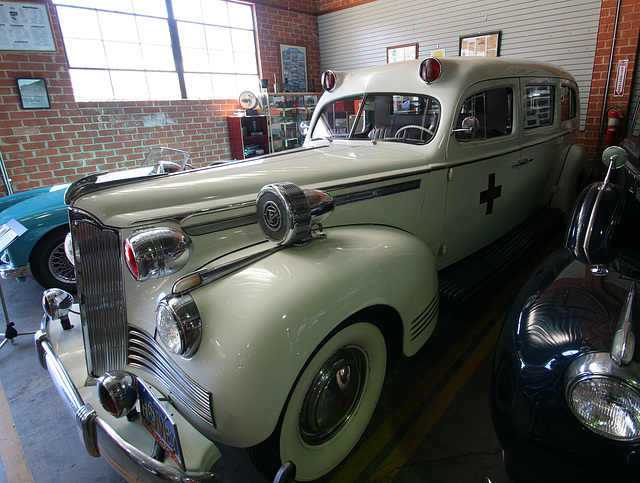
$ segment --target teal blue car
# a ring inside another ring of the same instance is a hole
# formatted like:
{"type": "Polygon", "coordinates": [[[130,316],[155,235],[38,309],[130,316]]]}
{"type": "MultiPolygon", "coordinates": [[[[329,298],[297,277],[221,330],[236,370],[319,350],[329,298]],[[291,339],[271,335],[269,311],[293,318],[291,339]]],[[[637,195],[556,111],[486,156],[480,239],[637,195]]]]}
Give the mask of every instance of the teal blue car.
{"type": "MultiPolygon", "coordinates": [[[[76,281],[74,268],[67,258],[64,249],[64,242],[69,229],[68,208],[64,201],[64,195],[69,184],[61,184],[15,194],[0,198],[0,226],[14,219],[27,229],[22,235],[11,243],[0,255],[0,277],[4,279],[13,279],[24,280],[31,273],[37,282],[45,288],[57,287],[67,291],[75,292],[76,281]]],[[[189,152],[163,147],[158,147],[151,150],[140,168],[112,173],[108,176],[114,178],[131,177],[164,173],[178,171],[186,168],[189,156],[189,152]]]]}

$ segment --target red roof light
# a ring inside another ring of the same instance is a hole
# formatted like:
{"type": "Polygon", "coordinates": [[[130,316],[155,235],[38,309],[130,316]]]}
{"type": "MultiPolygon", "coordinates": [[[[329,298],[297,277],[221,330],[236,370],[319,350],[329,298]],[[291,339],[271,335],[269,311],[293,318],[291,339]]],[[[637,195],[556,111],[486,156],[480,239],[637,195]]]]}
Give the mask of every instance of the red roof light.
{"type": "Polygon", "coordinates": [[[435,58],[427,58],[421,63],[419,71],[420,76],[423,81],[429,84],[433,82],[438,79],[441,74],[441,63],[435,58]]]}
{"type": "Polygon", "coordinates": [[[337,82],[337,79],[335,73],[331,71],[325,71],[322,75],[321,81],[322,83],[323,88],[328,91],[332,91],[336,86],[337,82]]]}

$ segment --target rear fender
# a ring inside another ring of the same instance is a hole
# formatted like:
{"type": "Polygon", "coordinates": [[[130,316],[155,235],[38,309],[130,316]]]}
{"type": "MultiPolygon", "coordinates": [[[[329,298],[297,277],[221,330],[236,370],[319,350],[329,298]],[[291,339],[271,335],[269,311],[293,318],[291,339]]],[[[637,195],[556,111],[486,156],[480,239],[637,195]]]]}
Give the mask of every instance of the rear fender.
{"type": "Polygon", "coordinates": [[[554,193],[551,202],[551,207],[558,209],[564,214],[566,219],[571,215],[573,205],[581,189],[586,177],[587,160],[586,151],[580,146],[575,144],[569,147],[558,181],[554,189],[554,193]]]}
{"type": "MultiPolygon", "coordinates": [[[[243,447],[259,444],[272,433],[293,387],[306,362],[327,337],[351,316],[370,307],[391,307],[398,313],[402,323],[403,352],[408,355],[415,353],[433,331],[438,312],[438,286],[434,258],[426,246],[411,234],[385,227],[362,226],[327,229],[328,237],[301,247],[291,247],[275,253],[227,277],[192,292],[203,322],[203,335],[200,348],[192,360],[185,362],[184,368],[212,391],[217,433],[210,436],[226,444],[243,447]]],[[[390,321],[384,319],[375,321],[385,331],[390,321]]]]}

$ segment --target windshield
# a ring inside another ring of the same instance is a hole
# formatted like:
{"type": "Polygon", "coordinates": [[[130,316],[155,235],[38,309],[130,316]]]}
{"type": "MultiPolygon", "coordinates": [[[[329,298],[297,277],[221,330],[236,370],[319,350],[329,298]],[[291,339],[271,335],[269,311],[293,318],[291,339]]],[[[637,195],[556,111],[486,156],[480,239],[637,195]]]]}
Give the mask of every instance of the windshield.
{"type": "Polygon", "coordinates": [[[438,125],[440,114],[440,104],[433,97],[407,94],[386,94],[369,94],[341,99],[326,106],[314,126],[311,139],[365,139],[414,143],[421,144],[429,142],[433,137],[438,125]]]}

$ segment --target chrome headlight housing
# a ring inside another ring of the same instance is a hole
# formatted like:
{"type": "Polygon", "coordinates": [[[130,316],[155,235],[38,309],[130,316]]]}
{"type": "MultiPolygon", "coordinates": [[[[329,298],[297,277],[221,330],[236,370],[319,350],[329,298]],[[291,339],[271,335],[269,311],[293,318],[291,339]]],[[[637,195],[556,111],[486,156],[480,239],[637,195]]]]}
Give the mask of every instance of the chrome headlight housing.
{"type": "Polygon", "coordinates": [[[175,229],[164,227],[158,227],[134,233],[124,241],[124,252],[126,264],[134,278],[139,281],[161,278],[176,272],[183,268],[189,260],[191,241],[188,236],[175,229]]]}
{"type": "Polygon", "coordinates": [[[202,335],[202,325],[200,315],[194,300],[189,294],[179,297],[169,297],[162,300],[158,305],[156,312],[156,323],[157,333],[160,338],[169,351],[185,358],[189,358],[195,354],[199,347],[202,335]]]}
{"type": "Polygon", "coordinates": [[[571,411],[581,424],[600,436],[617,441],[640,441],[640,386],[636,367],[622,368],[614,364],[607,352],[583,356],[573,362],[567,373],[566,400],[571,411]]]}

